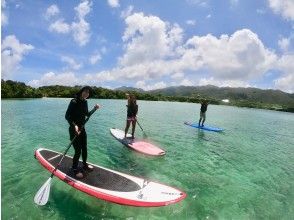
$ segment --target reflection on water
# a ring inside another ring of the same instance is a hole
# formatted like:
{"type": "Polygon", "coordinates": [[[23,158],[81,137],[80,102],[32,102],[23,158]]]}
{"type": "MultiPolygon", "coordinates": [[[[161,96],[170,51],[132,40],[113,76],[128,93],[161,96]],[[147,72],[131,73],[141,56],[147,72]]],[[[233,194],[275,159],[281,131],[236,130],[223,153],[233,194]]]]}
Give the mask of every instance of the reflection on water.
{"type": "Polygon", "coordinates": [[[205,132],[201,129],[197,129],[198,137],[198,139],[202,139],[207,141],[207,139],[205,139],[205,132]]]}

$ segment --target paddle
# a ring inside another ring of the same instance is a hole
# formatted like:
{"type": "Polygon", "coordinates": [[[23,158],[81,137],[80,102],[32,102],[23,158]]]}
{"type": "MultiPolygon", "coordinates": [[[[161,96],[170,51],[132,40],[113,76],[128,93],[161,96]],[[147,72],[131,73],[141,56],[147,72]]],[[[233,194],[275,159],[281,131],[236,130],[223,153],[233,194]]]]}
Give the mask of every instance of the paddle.
{"type": "Polygon", "coordinates": [[[143,133],[144,138],[147,138],[147,136],[143,129],[137,119],[136,121],[143,133]]]}
{"type": "MultiPolygon", "coordinates": [[[[50,191],[51,181],[54,175],[54,173],[60,165],[69,149],[76,138],[77,138],[78,134],[74,136],[64,153],[58,164],[56,166],[52,172],[50,177],[49,178],[41,187],[36,194],[34,198],[34,202],[38,205],[44,205],[48,202],[50,191]]],[[[97,109],[95,107],[90,111],[89,115],[85,121],[83,126],[81,127],[83,128],[89,119],[90,117],[97,109]]]]}

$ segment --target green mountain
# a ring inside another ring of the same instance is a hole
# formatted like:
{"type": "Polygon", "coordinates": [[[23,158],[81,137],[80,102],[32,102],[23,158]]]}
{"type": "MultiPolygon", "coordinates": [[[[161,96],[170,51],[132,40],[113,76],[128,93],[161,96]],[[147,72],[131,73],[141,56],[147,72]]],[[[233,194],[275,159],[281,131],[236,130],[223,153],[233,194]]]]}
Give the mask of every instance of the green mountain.
{"type": "Polygon", "coordinates": [[[128,92],[135,92],[144,93],[145,91],[143,89],[131,87],[123,86],[115,89],[113,90],[128,92]]]}
{"type": "Polygon", "coordinates": [[[217,100],[229,99],[231,103],[232,102],[244,101],[264,103],[272,104],[285,105],[290,106],[294,108],[294,94],[285,93],[279,90],[273,90],[271,89],[265,90],[254,88],[240,88],[222,87],[218,87],[210,85],[206,86],[198,86],[196,87],[190,86],[168,87],[168,88],[153,90],[149,92],[152,94],[159,94],[169,96],[178,96],[197,97],[199,96],[204,97],[213,98],[217,100]]]}

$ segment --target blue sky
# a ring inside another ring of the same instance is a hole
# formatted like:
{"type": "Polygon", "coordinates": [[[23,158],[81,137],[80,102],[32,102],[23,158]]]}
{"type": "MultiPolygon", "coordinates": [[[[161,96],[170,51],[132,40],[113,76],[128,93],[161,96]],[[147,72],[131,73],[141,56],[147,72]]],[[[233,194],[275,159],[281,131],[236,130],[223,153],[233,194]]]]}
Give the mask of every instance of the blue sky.
{"type": "Polygon", "coordinates": [[[211,84],[217,86],[270,88],[294,93],[294,0],[173,0],[165,1],[151,0],[129,1],[116,0],[48,1],[22,0],[1,0],[1,79],[9,79],[23,82],[34,87],[49,85],[93,85],[108,88],[116,88],[122,86],[130,86],[148,90],[182,85],[195,86],[211,84]]]}

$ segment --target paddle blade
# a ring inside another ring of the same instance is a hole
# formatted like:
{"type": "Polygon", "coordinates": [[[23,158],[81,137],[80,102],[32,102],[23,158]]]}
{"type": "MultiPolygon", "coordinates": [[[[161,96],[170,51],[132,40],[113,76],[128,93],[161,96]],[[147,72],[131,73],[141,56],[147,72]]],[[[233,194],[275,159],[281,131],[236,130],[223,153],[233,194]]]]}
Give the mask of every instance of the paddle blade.
{"type": "Polygon", "coordinates": [[[52,178],[50,177],[42,186],[36,194],[34,198],[34,202],[38,205],[42,205],[41,206],[46,204],[48,200],[50,191],[51,182],[52,178]]]}

